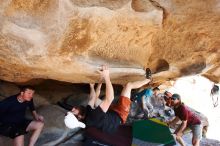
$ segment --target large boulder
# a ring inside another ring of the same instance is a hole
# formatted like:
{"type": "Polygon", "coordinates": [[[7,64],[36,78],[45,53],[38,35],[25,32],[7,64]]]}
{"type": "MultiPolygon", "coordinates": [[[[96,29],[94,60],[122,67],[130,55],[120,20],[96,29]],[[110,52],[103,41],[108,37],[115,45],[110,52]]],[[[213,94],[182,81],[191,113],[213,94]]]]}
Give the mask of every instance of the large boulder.
{"type": "Polygon", "coordinates": [[[219,39],[220,35],[220,5],[218,1],[212,0],[208,1],[194,0],[195,1],[169,0],[125,0],[117,1],[105,0],[107,1],[95,0],[90,1],[82,0],[46,0],[42,1],[38,0],[18,0],[14,1],[0,0],[0,79],[15,82],[24,82],[36,79],[51,79],[75,83],[85,83],[97,81],[97,75],[95,71],[103,64],[109,64],[113,83],[123,84],[129,81],[143,78],[144,68],[150,67],[155,74],[155,81],[162,82],[185,75],[202,73],[207,77],[214,81],[218,82],[220,78],[220,66],[219,47],[220,43],[219,39]]]}

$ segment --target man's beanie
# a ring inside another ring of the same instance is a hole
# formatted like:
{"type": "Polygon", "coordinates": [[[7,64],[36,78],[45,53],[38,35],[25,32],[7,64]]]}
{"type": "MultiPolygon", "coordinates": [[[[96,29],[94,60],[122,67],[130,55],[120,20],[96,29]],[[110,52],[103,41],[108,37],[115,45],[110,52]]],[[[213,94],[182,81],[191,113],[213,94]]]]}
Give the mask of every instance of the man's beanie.
{"type": "Polygon", "coordinates": [[[181,100],[181,98],[179,94],[174,94],[173,93],[172,98],[176,100],[176,99],[181,100]]]}

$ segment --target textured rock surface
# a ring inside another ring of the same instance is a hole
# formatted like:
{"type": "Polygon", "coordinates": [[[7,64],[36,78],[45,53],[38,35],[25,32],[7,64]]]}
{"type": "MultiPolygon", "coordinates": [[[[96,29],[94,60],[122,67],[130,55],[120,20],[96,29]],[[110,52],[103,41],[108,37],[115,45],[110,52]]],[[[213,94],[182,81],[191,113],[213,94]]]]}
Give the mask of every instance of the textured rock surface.
{"type": "Polygon", "coordinates": [[[130,80],[141,78],[144,73],[143,68],[151,67],[155,73],[156,81],[163,81],[191,74],[197,74],[201,73],[214,81],[219,82],[220,78],[220,59],[219,55],[220,37],[220,5],[219,1],[213,0],[206,1],[196,0],[192,1],[188,0],[123,0],[119,1],[105,0],[52,0],[31,0],[27,1],[23,0],[0,0],[0,79],[15,82],[24,82],[36,79],[52,79],[76,83],[85,83],[97,80],[97,76],[96,71],[101,64],[109,64],[113,82],[122,84],[130,80]]]}

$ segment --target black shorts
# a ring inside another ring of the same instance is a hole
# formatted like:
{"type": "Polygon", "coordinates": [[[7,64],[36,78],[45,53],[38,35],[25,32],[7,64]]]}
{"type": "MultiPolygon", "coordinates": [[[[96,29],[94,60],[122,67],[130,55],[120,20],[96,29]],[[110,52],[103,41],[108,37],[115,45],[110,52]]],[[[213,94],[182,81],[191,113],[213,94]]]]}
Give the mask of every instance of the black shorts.
{"type": "Polygon", "coordinates": [[[26,134],[27,132],[26,130],[28,126],[31,122],[33,120],[25,120],[23,123],[19,124],[6,124],[0,123],[0,135],[1,135],[12,138],[13,139],[18,136],[26,134]]]}

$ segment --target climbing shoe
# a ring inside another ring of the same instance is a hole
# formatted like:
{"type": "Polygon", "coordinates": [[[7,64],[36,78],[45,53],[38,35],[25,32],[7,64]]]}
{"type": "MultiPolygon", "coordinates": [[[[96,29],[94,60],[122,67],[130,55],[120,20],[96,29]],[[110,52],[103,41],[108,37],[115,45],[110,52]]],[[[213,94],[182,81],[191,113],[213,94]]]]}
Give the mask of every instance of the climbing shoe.
{"type": "Polygon", "coordinates": [[[150,68],[146,68],[146,70],[144,71],[146,71],[145,75],[147,79],[151,79],[152,75],[150,68]]]}

